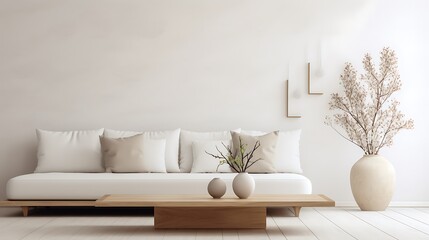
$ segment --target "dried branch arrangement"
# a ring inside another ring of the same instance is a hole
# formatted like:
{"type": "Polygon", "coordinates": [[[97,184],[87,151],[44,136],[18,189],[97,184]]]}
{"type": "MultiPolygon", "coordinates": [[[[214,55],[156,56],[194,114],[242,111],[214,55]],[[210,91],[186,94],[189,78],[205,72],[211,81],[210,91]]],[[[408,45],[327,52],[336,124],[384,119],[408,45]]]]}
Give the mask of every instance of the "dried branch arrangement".
{"type": "Polygon", "coordinates": [[[377,72],[371,56],[367,53],[364,57],[363,62],[365,73],[358,78],[357,72],[353,67],[351,63],[346,63],[344,71],[341,77],[341,84],[344,89],[344,96],[337,93],[332,94],[329,105],[331,110],[335,112],[332,117],[327,117],[326,123],[332,127],[335,131],[348,140],[362,149],[366,155],[378,154],[382,147],[392,145],[394,136],[402,129],[412,129],[414,124],[412,119],[404,119],[405,117],[398,108],[399,102],[391,97],[394,93],[400,90],[401,86],[400,76],[397,67],[397,58],[394,51],[388,48],[384,48],[380,54],[380,64],[377,72]],[[344,131],[340,132],[334,125],[341,127],[344,131]]]}
{"type": "Polygon", "coordinates": [[[261,160],[262,159],[253,159],[255,151],[260,147],[260,141],[257,141],[253,147],[250,151],[246,152],[247,145],[242,143],[241,137],[239,140],[239,150],[235,155],[233,152],[231,146],[228,146],[222,143],[223,147],[227,150],[228,154],[225,154],[216,146],[217,151],[219,155],[215,155],[206,151],[206,153],[215,158],[219,160],[219,164],[216,170],[217,172],[220,165],[227,164],[235,171],[239,173],[242,172],[246,172],[252,165],[261,160]]]}

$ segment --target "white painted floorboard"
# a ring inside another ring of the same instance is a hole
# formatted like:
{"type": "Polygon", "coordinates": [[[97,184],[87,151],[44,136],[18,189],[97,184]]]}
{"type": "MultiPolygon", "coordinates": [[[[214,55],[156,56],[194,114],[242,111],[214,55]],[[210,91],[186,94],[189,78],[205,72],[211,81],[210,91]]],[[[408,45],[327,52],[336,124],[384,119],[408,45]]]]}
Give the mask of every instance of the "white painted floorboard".
{"type": "Polygon", "coordinates": [[[196,230],[196,235],[195,239],[198,240],[222,240],[223,236],[222,235],[222,229],[216,230],[208,229],[210,230],[196,230]]]}
{"type": "Polygon", "coordinates": [[[154,230],[153,225],[153,216],[149,213],[128,211],[111,213],[108,208],[104,211],[86,212],[81,210],[76,214],[74,209],[60,212],[53,210],[38,210],[28,217],[21,217],[19,210],[7,214],[0,212],[0,240],[11,240],[134,240],[138,239],[151,240],[167,240],[171,239],[178,240],[262,240],[347,240],[351,239],[368,240],[383,240],[406,239],[412,240],[425,239],[429,240],[429,208],[391,208],[382,212],[363,212],[355,208],[303,208],[299,218],[295,217],[289,209],[283,208],[269,209],[267,217],[267,228],[255,230],[216,229],[212,230],[154,230]]]}
{"type": "Polygon", "coordinates": [[[386,211],[380,213],[397,221],[403,224],[415,229],[424,233],[429,234],[429,225],[426,224],[407,216],[399,213],[395,211],[390,210],[386,210],[386,211]]]}
{"type": "Polygon", "coordinates": [[[231,229],[224,229],[223,232],[223,238],[221,239],[226,240],[237,240],[239,239],[238,234],[239,233],[235,230],[231,229]]]}
{"type": "Polygon", "coordinates": [[[332,239],[351,240],[355,240],[355,238],[342,229],[336,225],[331,221],[323,216],[313,208],[303,208],[300,215],[300,219],[313,233],[318,239],[332,239]]]}
{"type": "Polygon", "coordinates": [[[348,210],[348,212],[359,218],[369,224],[390,235],[397,239],[412,240],[424,239],[429,240],[429,235],[415,229],[411,226],[405,224],[396,219],[394,219],[385,215],[381,212],[366,212],[355,209],[353,210],[348,210]]]}
{"type": "Polygon", "coordinates": [[[302,222],[300,218],[294,217],[292,213],[289,209],[276,209],[276,212],[269,213],[285,237],[285,239],[292,240],[317,240],[317,239],[311,230],[302,222]]]}
{"type": "Polygon", "coordinates": [[[282,232],[272,217],[273,216],[268,216],[267,219],[267,225],[266,232],[270,240],[284,240],[285,238],[282,232]]]}
{"type": "Polygon", "coordinates": [[[366,239],[389,240],[394,240],[395,238],[389,235],[373,226],[368,224],[360,219],[344,210],[339,209],[327,208],[322,208],[318,209],[314,209],[319,213],[334,224],[341,228],[345,232],[346,232],[352,236],[357,239],[366,239]]]}
{"type": "Polygon", "coordinates": [[[409,208],[396,208],[392,210],[407,217],[408,217],[426,224],[429,224],[429,212],[421,211],[415,209],[409,208]]]}

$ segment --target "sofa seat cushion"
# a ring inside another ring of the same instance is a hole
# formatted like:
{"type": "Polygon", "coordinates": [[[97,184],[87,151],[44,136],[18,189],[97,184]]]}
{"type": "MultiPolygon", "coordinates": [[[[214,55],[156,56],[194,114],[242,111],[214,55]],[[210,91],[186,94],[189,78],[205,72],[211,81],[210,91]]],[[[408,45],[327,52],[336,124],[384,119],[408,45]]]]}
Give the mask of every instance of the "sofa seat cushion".
{"type": "MultiPolygon", "coordinates": [[[[232,183],[235,173],[34,173],[16,177],[9,180],[7,184],[6,192],[8,200],[95,200],[106,194],[207,194],[207,186],[210,180],[218,176],[225,181],[227,185],[227,196],[233,196],[232,187],[232,183]]],[[[251,174],[255,180],[255,194],[310,194],[312,191],[312,186],[310,180],[304,176],[298,174],[288,173],[276,173],[274,174],[251,174]]]]}

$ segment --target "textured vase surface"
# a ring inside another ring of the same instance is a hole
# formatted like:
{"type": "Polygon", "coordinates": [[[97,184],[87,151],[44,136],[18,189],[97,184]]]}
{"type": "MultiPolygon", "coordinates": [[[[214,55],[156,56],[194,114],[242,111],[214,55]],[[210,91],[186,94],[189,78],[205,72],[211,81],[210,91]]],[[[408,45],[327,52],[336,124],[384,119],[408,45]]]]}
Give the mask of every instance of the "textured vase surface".
{"type": "Polygon", "coordinates": [[[207,189],[209,194],[214,198],[221,198],[226,192],[226,183],[222,180],[219,178],[213,178],[209,183],[207,189]]]}
{"type": "Polygon", "coordinates": [[[241,199],[247,199],[253,192],[255,188],[255,182],[252,176],[251,177],[248,173],[244,172],[245,173],[239,173],[234,177],[233,184],[233,190],[237,197],[241,199]]]}
{"type": "Polygon", "coordinates": [[[368,211],[384,211],[391,201],[395,188],[396,177],[395,176],[395,169],[389,161],[380,155],[365,155],[354,164],[351,170],[350,177],[351,188],[354,198],[361,210],[368,211]]]}

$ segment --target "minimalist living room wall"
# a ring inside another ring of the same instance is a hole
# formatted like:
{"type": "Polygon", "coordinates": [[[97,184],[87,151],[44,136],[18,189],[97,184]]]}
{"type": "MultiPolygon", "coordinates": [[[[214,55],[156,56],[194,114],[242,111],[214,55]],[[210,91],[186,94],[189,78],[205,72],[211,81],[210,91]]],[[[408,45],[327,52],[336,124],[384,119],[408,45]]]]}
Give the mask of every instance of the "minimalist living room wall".
{"type": "Polygon", "coordinates": [[[227,0],[215,1],[186,0],[182,1],[160,0],[26,1],[7,0],[0,3],[0,198],[5,199],[5,184],[9,178],[34,171],[36,163],[35,128],[64,130],[104,128],[138,130],[171,129],[179,127],[190,130],[203,131],[241,128],[250,130],[303,129],[301,149],[304,174],[311,179],[315,193],[325,193],[341,204],[352,203],[353,199],[349,185],[349,170],[362,153],[324,124],[330,93],[340,90],[339,77],[346,61],[351,62],[361,71],[361,58],[367,52],[377,59],[379,52],[385,45],[395,49],[399,58],[399,67],[404,87],[397,97],[401,102],[402,111],[415,120],[415,130],[400,132],[392,148],[383,149],[382,154],[393,163],[397,172],[397,188],[393,204],[429,204],[429,192],[424,183],[429,182],[428,167],[428,112],[426,58],[429,54],[429,31],[427,27],[429,3],[423,0],[403,1],[374,0],[356,1],[296,1],[290,0],[254,1],[227,0]],[[313,90],[324,92],[323,96],[310,96],[306,94],[306,65],[309,60],[313,64],[313,90]],[[303,116],[300,120],[285,118],[285,79],[290,79],[290,113],[303,116]]]}

